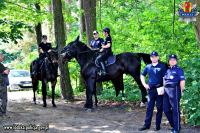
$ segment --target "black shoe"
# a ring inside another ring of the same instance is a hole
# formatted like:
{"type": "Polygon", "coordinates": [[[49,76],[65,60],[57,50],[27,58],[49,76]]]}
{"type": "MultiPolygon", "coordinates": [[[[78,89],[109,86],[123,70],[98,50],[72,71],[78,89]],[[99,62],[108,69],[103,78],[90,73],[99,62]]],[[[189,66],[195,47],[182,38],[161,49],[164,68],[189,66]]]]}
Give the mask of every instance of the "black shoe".
{"type": "Polygon", "coordinates": [[[156,131],[160,130],[160,126],[156,126],[154,130],[156,131]]]}
{"type": "Polygon", "coordinates": [[[181,133],[178,131],[174,130],[172,131],[170,132],[172,133],[181,133]]]}
{"type": "Polygon", "coordinates": [[[140,131],[147,130],[145,129],[150,129],[150,127],[142,126],[144,127],[137,129],[140,131]]]}

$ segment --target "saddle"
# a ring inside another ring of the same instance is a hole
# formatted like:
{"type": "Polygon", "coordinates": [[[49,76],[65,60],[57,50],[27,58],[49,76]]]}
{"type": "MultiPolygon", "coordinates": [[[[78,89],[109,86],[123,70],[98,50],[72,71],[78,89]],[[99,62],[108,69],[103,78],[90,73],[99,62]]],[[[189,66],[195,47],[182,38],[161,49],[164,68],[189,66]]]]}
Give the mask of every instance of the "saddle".
{"type": "MultiPolygon", "coordinates": [[[[116,60],[116,55],[113,55],[113,51],[104,62],[105,66],[108,66],[114,64],[116,60]]],[[[95,60],[95,65],[98,67],[100,67],[98,60],[97,62],[97,57],[95,60]]]]}
{"type": "MultiPolygon", "coordinates": [[[[46,71],[49,71],[48,67],[44,64],[46,64],[46,62],[49,62],[50,63],[48,59],[46,57],[43,61],[42,59],[42,62],[37,62],[39,63],[38,66],[39,67],[37,71],[39,74],[41,69],[42,69],[43,65],[45,65],[45,67],[46,71]]],[[[37,59],[36,58],[36,60],[37,60],[37,59]]]]}

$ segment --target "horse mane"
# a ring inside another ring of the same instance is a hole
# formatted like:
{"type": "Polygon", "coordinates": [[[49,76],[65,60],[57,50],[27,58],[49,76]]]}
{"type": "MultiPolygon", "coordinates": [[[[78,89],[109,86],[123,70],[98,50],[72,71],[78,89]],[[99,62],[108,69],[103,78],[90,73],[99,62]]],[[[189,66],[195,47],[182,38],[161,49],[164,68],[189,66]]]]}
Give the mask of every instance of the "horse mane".
{"type": "Polygon", "coordinates": [[[80,51],[79,55],[84,55],[85,60],[86,59],[95,60],[98,55],[98,51],[91,50],[86,44],[80,41],[78,41],[77,45],[80,49],[81,53],[80,51]]]}

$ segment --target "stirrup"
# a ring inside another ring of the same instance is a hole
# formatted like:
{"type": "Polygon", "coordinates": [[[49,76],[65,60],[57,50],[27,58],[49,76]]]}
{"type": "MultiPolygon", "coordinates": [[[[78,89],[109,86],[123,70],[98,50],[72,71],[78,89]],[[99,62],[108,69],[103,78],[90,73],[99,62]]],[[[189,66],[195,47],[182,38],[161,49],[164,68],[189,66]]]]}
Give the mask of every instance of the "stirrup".
{"type": "Polygon", "coordinates": [[[106,76],[105,75],[108,73],[104,72],[101,71],[97,73],[101,76],[102,75],[106,76]]]}

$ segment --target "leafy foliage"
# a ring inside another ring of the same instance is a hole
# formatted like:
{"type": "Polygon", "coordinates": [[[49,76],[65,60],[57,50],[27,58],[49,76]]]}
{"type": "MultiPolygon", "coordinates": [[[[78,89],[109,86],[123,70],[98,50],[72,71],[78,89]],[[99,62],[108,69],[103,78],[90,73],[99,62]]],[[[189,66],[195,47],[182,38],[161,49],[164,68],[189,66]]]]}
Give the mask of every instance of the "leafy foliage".
{"type": "MultiPolygon", "coordinates": [[[[199,92],[200,90],[199,71],[200,59],[198,45],[196,41],[196,37],[194,31],[194,27],[192,23],[186,24],[182,21],[178,21],[178,16],[174,14],[174,2],[167,0],[152,0],[148,1],[140,0],[105,0],[101,1],[97,1],[97,29],[100,33],[100,37],[104,38],[100,31],[105,27],[109,27],[111,30],[111,35],[113,40],[112,47],[114,54],[119,54],[123,52],[144,53],[150,53],[155,50],[159,53],[161,61],[166,62],[169,54],[176,54],[178,57],[178,65],[185,71],[186,85],[182,98],[181,103],[184,113],[190,125],[200,125],[200,117],[199,100],[200,96],[199,92]],[[99,2],[102,2],[100,10],[100,6],[99,2]]],[[[46,9],[46,6],[51,3],[51,0],[46,0],[41,2],[37,0],[0,0],[0,17],[5,19],[0,21],[1,28],[0,37],[5,35],[5,40],[10,37],[15,40],[20,39],[21,34],[20,27],[28,29],[31,27],[25,27],[30,23],[33,25],[40,23],[44,23],[45,19],[50,22],[53,21],[53,14],[46,9]],[[41,10],[39,11],[34,8],[36,3],[39,3],[41,10]],[[13,35],[5,34],[6,32],[14,33],[13,35]]],[[[65,1],[65,5],[63,9],[65,23],[70,23],[70,32],[67,31],[67,40],[66,44],[74,40],[79,33],[78,18],[81,11],[77,9],[76,1],[72,1],[71,5],[65,1]]],[[[37,57],[37,51],[32,51],[35,47],[31,49],[29,55],[25,54],[19,57],[19,53],[23,53],[24,47],[13,54],[6,53],[10,47],[0,50],[6,55],[6,60],[10,60],[8,62],[17,58],[22,63],[18,64],[11,62],[16,69],[25,69],[29,70],[30,62],[37,57]]],[[[137,101],[141,100],[141,93],[136,83],[132,77],[128,75],[124,75],[125,96],[125,100],[137,102],[137,101]]],[[[74,95],[79,94],[80,87],[79,83],[80,67],[74,59],[69,64],[70,77],[73,88],[74,95]]],[[[99,97],[104,100],[111,99],[118,101],[121,101],[121,94],[117,97],[115,97],[115,92],[114,87],[110,81],[103,83],[104,89],[99,97]]],[[[59,83],[59,77],[56,87],[56,95],[60,96],[59,83]]],[[[176,12],[178,9],[178,4],[183,4],[184,0],[180,0],[175,3],[176,12]]],[[[143,71],[145,66],[142,62],[141,71],[143,71]]],[[[48,94],[51,95],[51,88],[48,89],[48,94]]],[[[34,42],[29,45],[33,47],[34,42]]]]}
{"type": "Polygon", "coordinates": [[[200,67],[199,69],[200,61],[200,55],[195,53],[196,57],[189,60],[182,62],[182,65],[184,69],[186,81],[186,85],[184,90],[182,91],[184,92],[183,99],[183,105],[182,105],[184,110],[183,111],[187,120],[190,126],[191,125],[200,125],[200,100],[199,102],[200,96],[200,76],[199,78],[200,72],[200,67]]]}
{"type": "Polygon", "coordinates": [[[11,42],[12,40],[16,45],[17,43],[17,39],[24,39],[22,38],[23,34],[21,30],[21,29],[25,29],[27,28],[30,32],[34,32],[30,29],[33,27],[29,26],[28,26],[22,22],[18,21],[16,22],[5,20],[0,20],[0,26],[2,27],[0,27],[2,30],[0,32],[0,37],[1,41],[5,43],[9,43],[9,39],[8,41],[9,38],[11,42]],[[9,27],[9,29],[8,29],[5,27],[9,27]],[[7,31],[4,30],[6,29],[7,31]]]}

